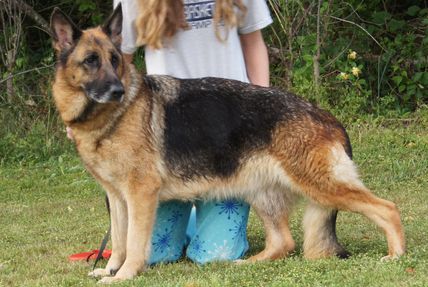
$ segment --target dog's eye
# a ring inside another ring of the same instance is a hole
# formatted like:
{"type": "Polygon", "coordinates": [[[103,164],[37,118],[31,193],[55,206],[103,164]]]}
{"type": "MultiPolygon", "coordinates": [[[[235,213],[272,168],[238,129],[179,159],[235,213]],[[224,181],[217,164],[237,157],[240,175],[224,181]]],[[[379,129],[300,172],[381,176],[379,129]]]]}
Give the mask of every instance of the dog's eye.
{"type": "Polygon", "coordinates": [[[88,65],[92,66],[97,65],[99,60],[98,55],[94,54],[91,55],[86,58],[85,58],[84,62],[87,66],[88,65]]]}
{"type": "Polygon", "coordinates": [[[118,68],[117,67],[119,63],[119,57],[117,55],[113,54],[111,58],[111,63],[114,68],[118,68]]]}

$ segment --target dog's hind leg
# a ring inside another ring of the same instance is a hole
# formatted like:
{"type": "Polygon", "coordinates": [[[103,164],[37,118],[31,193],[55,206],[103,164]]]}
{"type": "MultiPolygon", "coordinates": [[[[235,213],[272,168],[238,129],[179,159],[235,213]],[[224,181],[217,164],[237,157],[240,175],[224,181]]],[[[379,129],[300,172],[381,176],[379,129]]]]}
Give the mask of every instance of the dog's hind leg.
{"type": "Polygon", "coordinates": [[[326,151],[317,153],[323,156],[315,159],[317,172],[313,172],[308,164],[305,169],[301,169],[299,173],[302,175],[297,183],[301,191],[314,201],[325,207],[351,211],[361,213],[370,219],[384,231],[388,242],[388,255],[384,259],[394,258],[404,254],[405,248],[404,235],[399,213],[394,203],[379,198],[372,194],[363,184],[360,180],[353,162],[345,152],[341,146],[333,146],[326,151]],[[330,156],[325,156],[326,152],[330,152],[330,156]]]}
{"type": "Polygon", "coordinates": [[[373,221],[377,225],[384,230],[388,244],[388,255],[382,259],[396,258],[403,254],[405,250],[404,235],[398,210],[393,202],[378,198],[372,194],[366,189],[362,187],[350,186],[342,184],[338,184],[329,189],[337,195],[332,196],[332,194],[318,194],[314,196],[314,199],[325,204],[341,209],[361,213],[373,221]]]}
{"type": "Polygon", "coordinates": [[[341,258],[348,258],[349,254],[338,242],[336,234],[336,226],[337,210],[323,207],[314,202],[310,202],[307,206],[303,220],[304,236],[304,241],[303,248],[305,257],[312,259],[332,256],[335,255],[341,258]]]}

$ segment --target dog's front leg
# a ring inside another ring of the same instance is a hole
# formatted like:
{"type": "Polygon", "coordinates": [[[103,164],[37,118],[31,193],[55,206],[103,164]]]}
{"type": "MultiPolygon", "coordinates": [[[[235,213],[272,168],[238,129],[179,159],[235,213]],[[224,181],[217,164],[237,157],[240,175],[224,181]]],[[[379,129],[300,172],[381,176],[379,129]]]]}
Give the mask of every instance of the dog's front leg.
{"type": "Polygon", "coordinates": [[[145,264],[150,254],[150,248],[152,229],[154,224],[156,211],[158,202],[158,192],[160,185],[160,180],[153,176],[135,176],[129,182],[127,192],[124,194],[127,206],[128,216],[128,225],[126,247],[126,260],[114,277],[104,277],[99,283],[111,283],[134,278],[140,272],[144,270],[145,264]]]}
{"type": "Polygon", "coordinates": [[[124,262],[126,257],[126,243],[128,219],[127,218],[127,208],[126,203],[119,191],[106,182],[102,182],[102,184],[107,193],[110,207],[111,228],[112,250],[112,254],[105,268],[98,268],[89,273],[88,275],[94,277],[100,277],[114,275],[124,262]]]}
{"type": "Polygon", "coordinates": [[[110,201],[111,217],[111,227],[112,249],[112,254],[106,266],[107,275],[114,275],[120,268],[124,262],[126,258],[126,249],[127,235],[128,221],[127,208],[126,203],[122,197],[115,194],[114,197],[115,197],[113,201],[110,201]]]}

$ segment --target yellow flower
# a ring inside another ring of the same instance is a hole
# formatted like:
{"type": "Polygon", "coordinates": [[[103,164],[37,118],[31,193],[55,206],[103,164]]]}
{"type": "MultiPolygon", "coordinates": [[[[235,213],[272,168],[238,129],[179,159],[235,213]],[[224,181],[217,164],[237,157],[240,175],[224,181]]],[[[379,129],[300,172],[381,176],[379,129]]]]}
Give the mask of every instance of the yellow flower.
{"type": "Polygon", "coordinates": [[[348,80],[349,79],[349,75],[346,73],[345,72],[341,72],[339,76],[340,78],[344,80],[348,80]]]}
{"type": "Polygon", "coordinates": [[[357,53],[356,52],[351,50],[349,54],[348,55],[348,59],[355,60],[357,56],[357,53]]]}
{"type": "Polygon", "coordinates": [[[353,67],[351,71],[354,76],[358,77],[359,75],[360,73],[361,75],[361,70],[357,67],[353,67]]]}

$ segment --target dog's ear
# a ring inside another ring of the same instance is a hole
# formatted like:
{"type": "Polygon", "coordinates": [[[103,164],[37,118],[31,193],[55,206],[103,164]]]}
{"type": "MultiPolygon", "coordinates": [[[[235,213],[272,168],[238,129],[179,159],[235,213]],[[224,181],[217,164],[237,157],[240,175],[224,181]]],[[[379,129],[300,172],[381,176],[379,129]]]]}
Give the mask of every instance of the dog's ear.
{"type": "Polygon", "coordinates": [[[107,34],[115,45],[120,45],[121,41],[122,23],[123,17],[121,3],[119,3],[112,14],[102,26],[102,30],[107,34]]]}
{"type": "Polygon", "coordinates": [[[59,51],[65,48],[68,48],[79,39],[82,33],[80,29],[78,29],[74,23],[56,6],[52,12],[50,25],[52,32],[54,43],[54,48],[59,51]]]}

